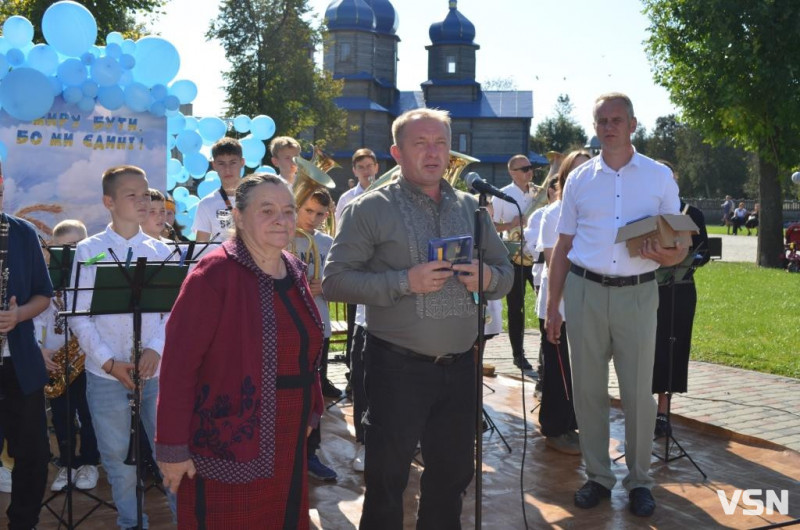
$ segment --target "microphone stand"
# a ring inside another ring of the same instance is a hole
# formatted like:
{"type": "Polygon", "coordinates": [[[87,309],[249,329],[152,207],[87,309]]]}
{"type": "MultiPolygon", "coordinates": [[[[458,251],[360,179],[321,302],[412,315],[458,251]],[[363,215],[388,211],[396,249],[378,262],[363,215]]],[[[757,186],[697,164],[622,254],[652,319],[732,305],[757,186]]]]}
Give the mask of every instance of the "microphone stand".
{"type": "Polygon", "coordinates": [[[482,517],[482,457],[483,445],[482,441],[483,429],[483,379],[482,366],[485,342],[484,326],[485,318],[485,302],[483,265],[484,261],[483,235],[484,227],[484,220],[488,215],[488,200],[486,194],[481,192],[479,196],[479,205],[475,212],[474,230],[475,234],[474,238],[478,263],[478,326],[477,351],[475,368],[476,382],[476,408],[475,412],[476,432],[476,453],[475,498],[475,528],[480,530],[482,517]]]}

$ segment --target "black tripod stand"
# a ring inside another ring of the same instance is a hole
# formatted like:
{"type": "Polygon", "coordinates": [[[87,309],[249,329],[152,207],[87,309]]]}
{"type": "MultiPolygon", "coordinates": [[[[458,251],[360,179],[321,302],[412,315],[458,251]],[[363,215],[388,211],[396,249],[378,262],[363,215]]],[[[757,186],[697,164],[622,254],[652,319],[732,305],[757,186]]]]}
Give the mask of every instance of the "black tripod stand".
{"type": "Polygon", "coordinates": [[[48,510],[59,522],[59,528],[63,525],[68,529],[74,529],[99,508],[104,506],[116,511],[115,506],[107,501],[96,496],[90,492],[78,489],[72,479],[73,436],[74,420],[70,403],[70,393],[69,386],[72,382],[72,365],[68,355],[70,336],[67,317],[74,315],[66,310],[67,293],[70,289],[70,276],[75,248],[65,244],[62,248],[49,247],[45,245],[50,255],[49,271],[54,289],[63,302],[63,306],[56,317],[56,328],[63,328],[64,338],[64,345],[63,368],[65,387],[64,398],[67,417],[66,426],[66,462],[61,463],[67,467],[67,483],[64,489],[54,492],[43,501],[42,506],[48,510]],[[75,491],[94,501],[94,505],[78,520],[74,522],[73,503],[73,495],[75,491]],[[54,510],[49,504],[64,492],[64,503],[60,511],[54,510]]]}

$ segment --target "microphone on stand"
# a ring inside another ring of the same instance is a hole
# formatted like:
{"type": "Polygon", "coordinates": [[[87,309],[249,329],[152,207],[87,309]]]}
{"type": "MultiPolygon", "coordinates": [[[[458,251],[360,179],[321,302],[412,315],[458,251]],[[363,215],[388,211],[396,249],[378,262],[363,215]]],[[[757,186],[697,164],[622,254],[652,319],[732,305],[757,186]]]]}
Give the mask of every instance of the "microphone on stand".
{"type": "Polygon", "coordinates": [[[470,190],[471,189],[479,193],[484,193],[514,204],[517,204],[516,200],[484,180],[475,172],[471,172],[462,177],[470,190]]]}

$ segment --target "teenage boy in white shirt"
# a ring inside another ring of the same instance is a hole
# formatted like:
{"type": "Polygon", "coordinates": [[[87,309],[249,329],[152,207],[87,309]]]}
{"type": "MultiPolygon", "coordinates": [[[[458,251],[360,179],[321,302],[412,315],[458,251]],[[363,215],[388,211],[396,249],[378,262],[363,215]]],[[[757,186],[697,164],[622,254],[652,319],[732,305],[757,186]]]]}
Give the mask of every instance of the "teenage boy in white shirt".
{"type": "Polygon", "coordinates": [[[202,198],[198,204],[192,229],[196,234],[196,241],[201,242],[209,241],[212,236],[217,236],[217,240],[222,241],[227,239],[228,231],[233,228],[232,213],[233,206],[232,202],[238,185],[242,175],[242,170],[245,164],[240,143],[235,138],[225,137],[214,144],[211,149],[212,159],[212,167],[218,174],[220,178],[220,188],[202,198]]]}
{"type": "MultiPolygon", "coordinates": [[[[112,496],[118,512],[117,523],[121,529],[137,526],[136,491],[136,467],[124,464],[128,449],[131,424],[129,394],[134,388],[132,377],[133,318],[130,314],[72,317],[70,324],[86,355],[87,399],[94,424],[102,463],[112,489],[112,496]]],[[[100,261],[111,261],[110,250],[125,261],[129,255],[134,263],[139,256],[155,262],[165,260],[171,254],[167,245],[146,235],[140,227],[148,215],[150,196],[145,172],[136,166],[116,166],[105,171],[102,177],[103,203],[110,213],[112,221],[104,231],[78,243],[72,275],[74,286],[79,263],[97,257],[101,252],[107,255],[100,261]]],[[[152,448],[161,357],[165,338],[164,321],[159,313],[144,313],[142,317],[141,355],[138,367],[141,392],[141,419],[152,448]]],[[[77,287],[91,287],[95,283],[96,267],[81,265],[77,287]]],[[[82,291],[77,294],[76,310],[90,309],[92,296],[91,291],[82,291]]],[[[143,526],[147,527],[147,518],[145,514],[143,526]]]]}

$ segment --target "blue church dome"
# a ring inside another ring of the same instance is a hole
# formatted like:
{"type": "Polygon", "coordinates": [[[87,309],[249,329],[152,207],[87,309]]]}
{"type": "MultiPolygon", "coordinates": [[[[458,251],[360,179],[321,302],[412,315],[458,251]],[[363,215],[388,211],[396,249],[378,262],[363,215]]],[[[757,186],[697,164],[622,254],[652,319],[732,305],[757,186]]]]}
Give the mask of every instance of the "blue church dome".
{"type": "Polygon", "coordinates": [[[334,0],[327,8],[325,14],[325,22],[329,30],[339,30],[343,29],[350,30],[375,31],[375,15],[371,7],[363,0],[334,0]]]}
{"type": "Polygon", "coordinates": [[[432,24],[429,30],[429,35],[433,44],[448,44],[452,43],[463,44],[472,44],[475,36],[475,27],[466,17],[457,10],[457,0],[449,0],[449,11],[444,21],[432,24]]]}
{"type": "Polygon", "coordinates": [[[398,27],[399,20],[396,11],[389,0],[364,0],[373,10],[375,16],[376,28],[376,32],[394,35],[398,27]]]}

